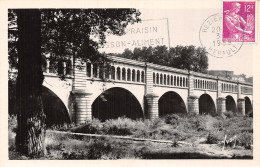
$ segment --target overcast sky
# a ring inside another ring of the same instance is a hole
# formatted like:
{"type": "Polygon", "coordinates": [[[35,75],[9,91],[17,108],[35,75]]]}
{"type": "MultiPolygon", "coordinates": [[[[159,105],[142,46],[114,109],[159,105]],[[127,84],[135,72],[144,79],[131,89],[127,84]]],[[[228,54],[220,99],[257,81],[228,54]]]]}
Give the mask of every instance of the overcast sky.
{"type": "MultiPolygon", "coordinates": [[[[173,9],[159,9],[161,10],[155,9],[148,9],[150,10],[140,9],[142,15],[140,16],[144,19],[168,18],[169,22],[170,36],[170,43],[173,48],[177,45],[190,45],[201,46],[199,39],[199,32],[200,28],[203,23],[209,16],[220,12],[219,9],[205,9],[191,9],[187,10],[179,9],[171,10],[173,9]]],[[[226,58],[216,58],[210,55],[209,56],[209,70],[231,70],[235,72],[235,74],[239,74],[243,73],[251,77],[253,73],[252,62],[253,57],[252,52],[252,47],[248,44],[243,44],[240,50],[234,55],[230,57],[226,58]]]]}
{"type": "MultiPolygon", "coordinates": [[[[169,24],[170,47],[174,47],[178,45],[190,45],[201,46],[199,38],[199,31],[201,26],[206,19],[212,15],[220,12],[220,10],[212,8],[213,9],[193,9],[192,8],[188,9],[139,9],[141,13],[141,17],[143,20],[152,19],[159,19],[168,18],[169,24]]],[[[242,74],[242,73],[247,75],[247,77],[252,76],[253,71],[252,64],[252,49],[250,44],[243,44],[239,51],[234,55],[230,57],[222,58],[216,58],[210,55],[208,56],[209,60],[209,70],[228,70],[233,71],[237,74],[242,74]]]]}

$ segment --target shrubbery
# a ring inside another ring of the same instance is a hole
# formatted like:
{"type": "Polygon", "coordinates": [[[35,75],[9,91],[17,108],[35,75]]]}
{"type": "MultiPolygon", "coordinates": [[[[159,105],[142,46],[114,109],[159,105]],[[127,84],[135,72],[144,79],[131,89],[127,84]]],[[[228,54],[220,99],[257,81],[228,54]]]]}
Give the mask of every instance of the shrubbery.
{"type": "Polygon", "coordinates": [[[241,133],[240,133],[237,138],[238,143],[243,146],[247,149],[251,149],[251,145],[253,144],[253,134],[246,131],[241,133]]]}
{"type": "MultiPolygon", "coordinates": [[[[153,120],[136,121],[126,118],[120,118],[113,120],[108,120],[104,122],[101,122],[97,119],[93,119],[92,121],[88,121],[84,124],[77,126],[74,124],[67,124],[51,127],[55,130],[66,131],[70,131],[78,133],[105,134],[103,135],[115,135],[130,136],[138,138],[144,138],[165,140],[180,141],[189,140],[197,137],[206,139],[206,143],[211,144],[215,144],[224,140],[224,136],[226,135],[228,139],[236,135],[237,145],[250,149],[253,142],[253,130],[252,123],[253,119],[249,117],[235,117],[224,119],[221,117],[213,117],[209,115],[201,115],[191,114],[183,115],[171,114],[164,117],[153,120]]],[[[109,139],[95,140],[78,135],[74,135],[54,133],[47,133],[46,139],[47,151],[52,150],[51,154],[58,159],[118,159],[127,156],[127,151],[122,154],[119,147],[114,148],[113,145],[109,139]],[[83,140],[89,141],[84,144],[83,140]]],[[[9,116],[8,120],[9,124],[9,150],[14,150],[14,139],[16,126],[17,124],[15,116],[9,116]]]]}
{"type": "Polygon", "coordinates": [[[141,138],[159,139],[166,140],[185,140],[193,136],[201,137],[205,136],[207,143],[216,143],[224,139],[225,134],[229,137],[240,134],[244,132],[248,132],[252,135],[252,118],[246,117],[235,117],[224,119],[221,117],[213,117],[209,115],[198,115],[190,113],[191,114],[183,115],[171,114],[166,116],[162,118],[158,118],[154,120],[137,121],[126,118],[120,118],[113,120],[109,120],[102,122],[96,119],[87,122],[83,125],[71,129],[71,131],[81,133],[103,134],[110,135],[116,135],[129,136],[141,138]]]}

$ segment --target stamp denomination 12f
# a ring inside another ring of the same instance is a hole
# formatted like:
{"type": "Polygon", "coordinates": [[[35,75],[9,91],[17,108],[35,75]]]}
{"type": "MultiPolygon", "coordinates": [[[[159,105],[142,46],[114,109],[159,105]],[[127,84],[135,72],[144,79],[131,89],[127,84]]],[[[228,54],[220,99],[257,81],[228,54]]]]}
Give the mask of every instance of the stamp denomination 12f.
{"type": "Polygon", "coordinates": [[[219,58],[222,58],[229,57],[237,53],[242,46],[244,42],[234,43],[230,42],[232,41],[223,42],[222,39],[222,27],[223,15],[221,14],[214,14],[207,18],[202,25],[200,29],[199,36],[201,45],[206,48],[207,52],[212,56],[219,58]]]}
{"type": "Polygon", "coordinates": [[[255,39],[255,2],[245,1],[224,1],[223,4],[223,42],[228,42],[226,41],[235,42],[256,42],[255,39]]]}

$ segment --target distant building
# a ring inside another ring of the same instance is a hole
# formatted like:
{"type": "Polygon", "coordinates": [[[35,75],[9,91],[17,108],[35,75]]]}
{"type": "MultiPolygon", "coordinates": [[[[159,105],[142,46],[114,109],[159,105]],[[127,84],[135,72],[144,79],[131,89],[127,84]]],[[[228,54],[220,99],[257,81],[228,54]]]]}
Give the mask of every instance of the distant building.
{"type": "Polygon", "coordinates": [[[233,74],[234,76],[234,71],[220,70],[210,70],[207,72],[211,75],[220,76],[225,78],[232,79],[233,74]]]}
{"type": "Polygon", "coordinates": [[[246,79],[245,75],[236,75],[235,76],[234,71],[220,70],[210,70],[209,69],[208,74],[212,75],[219,76],[232,80],[243,82],[247,81],[246,80],[246,79]]]}
{"type": "Polygon", "coordinates": [[[247,82],[253,83],[253,77],[248,77],[247,79],[246,77],[246,82],[247,82]]]}
{"type": "Polygon", "coordinates": [[[246,78],[244,76],[240,75],[234,75],[232,76],[232,80],[234,80],[244,82],[246,81],[246,78]]]}

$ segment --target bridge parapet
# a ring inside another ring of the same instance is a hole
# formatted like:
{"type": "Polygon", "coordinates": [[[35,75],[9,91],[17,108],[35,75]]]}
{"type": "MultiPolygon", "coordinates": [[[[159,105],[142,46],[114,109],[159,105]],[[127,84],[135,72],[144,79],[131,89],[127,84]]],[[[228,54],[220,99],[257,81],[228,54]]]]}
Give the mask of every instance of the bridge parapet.
{"type": "Polygon", "coordinates": [[[145,67],[139,66],[135,66],[131,64],[121,63],[116,62],[111,65],[110,69],[101,69],[97,64],[87,63],[86,74],[88,80],[91,79],[95,80],[99,79],[102,80],[102,79],[106,80],[124,82],[128,82],[145,83],[145,67]]]}
{"type": "MultiPolygon", "coordinates": [[[[87,80],[98,80],[102,81],[102,79],[107,80],[121,82],[136,83],[140,83],[147,84],[147,78],[152,78],[152,86],[163,86],[172,87],[189,88],[190,83],[189,82],[189,75],[194,75],[193,84],[194,89],[202,90],[217,91],[232,93],[253,94],[253,84],[251,83],[240,82],[217,76],[210,75],[191,71],[179,69],[174,68],[160,65],[122,58],[123,57],[109,56],[113,61],[110,69],[101,69],[97,64],[87,63],[86,66],[86,72],[85,70],[87,80]],[[147,74],[148,63],[149,65],[149,69],[153,73],[147,74]],[[152,75],[152,76],[148,77],[147,75],[152,75]],[[241,85],[240,87],[237,85],[241,85]]],[[[69,70],[71,67],[71,61],[63,62],[58,67],[55,71],[53,63],[47,62],[47,67],[43,70],[48,74],[54,74],[62,70],[66,74],[72,74],[71,70],[69,70]]]]}

